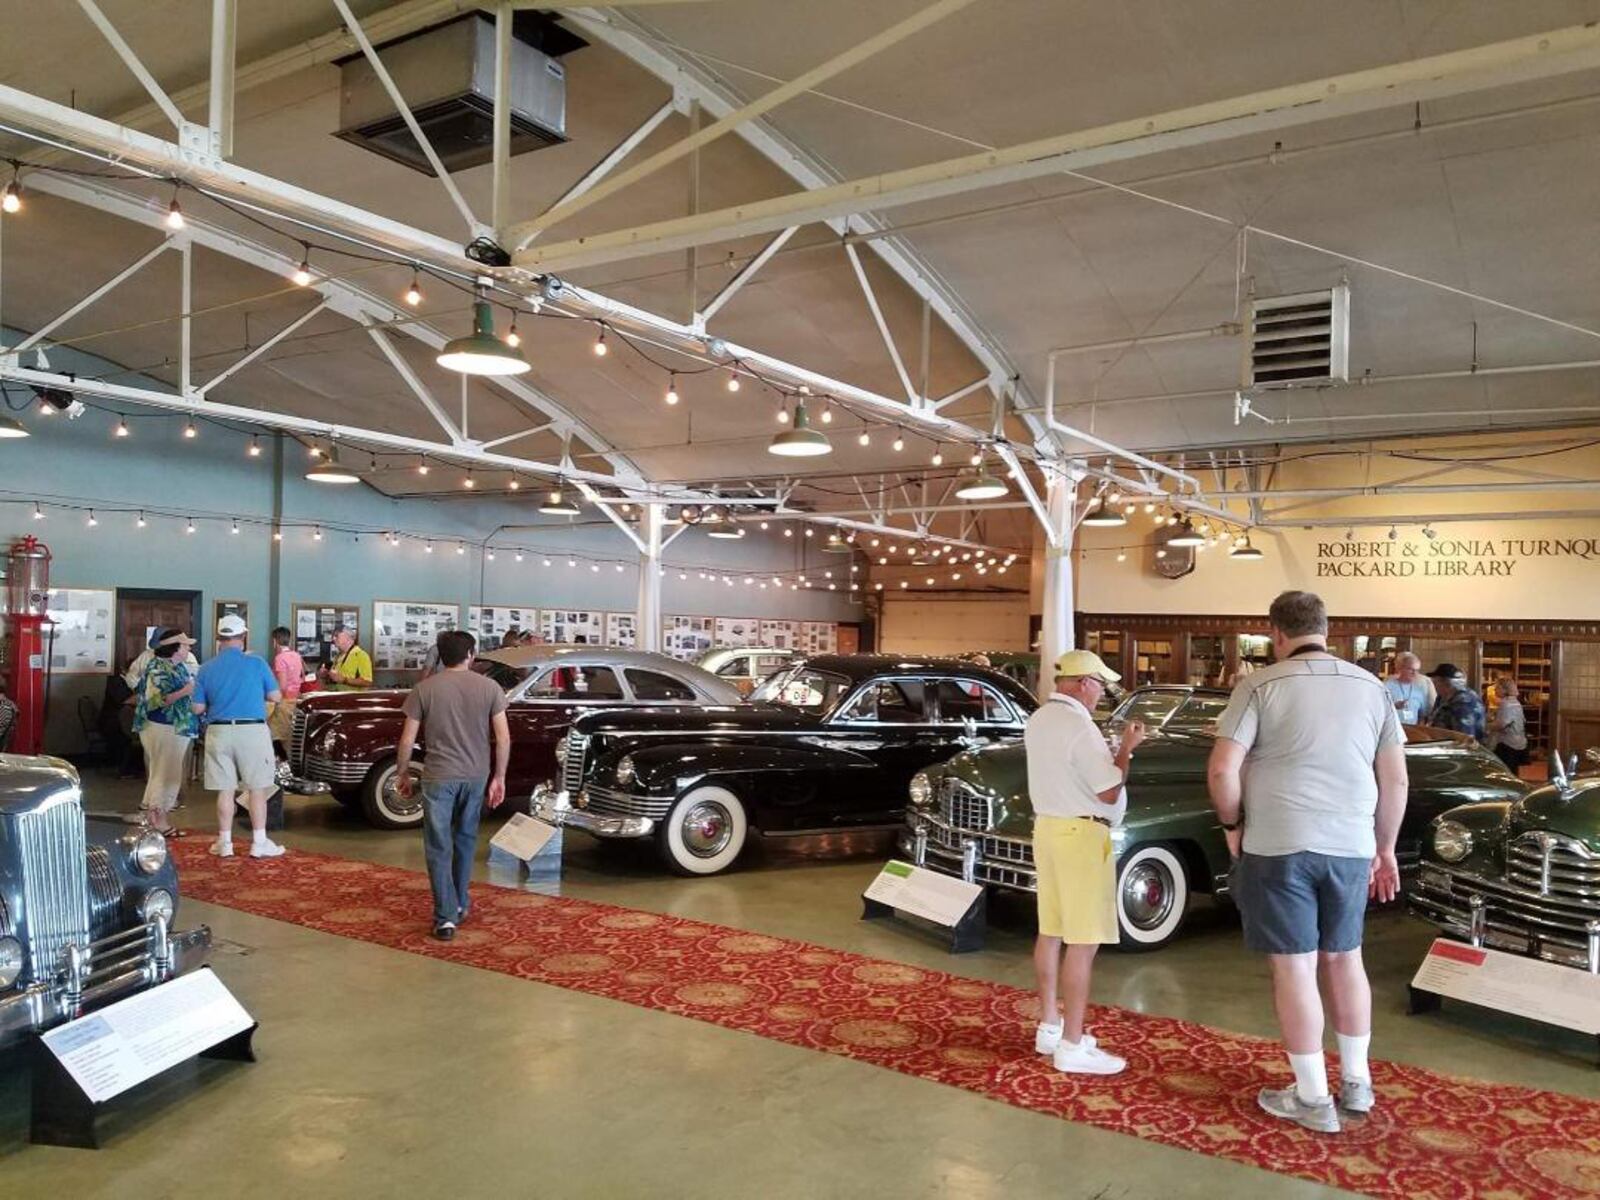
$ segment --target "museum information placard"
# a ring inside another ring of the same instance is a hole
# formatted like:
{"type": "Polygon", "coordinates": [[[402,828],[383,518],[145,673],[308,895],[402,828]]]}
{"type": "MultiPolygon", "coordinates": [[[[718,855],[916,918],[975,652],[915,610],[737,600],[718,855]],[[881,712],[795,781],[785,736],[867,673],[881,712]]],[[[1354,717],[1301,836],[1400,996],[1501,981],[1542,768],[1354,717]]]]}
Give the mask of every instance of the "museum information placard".
{"type": "Polygon", "coordinates": [[[1416,989],[1589,1034],[1600,1034],[1600,975],[1551,962],[1440,938],[1433,942],[1410,985],[1416,989]]]}

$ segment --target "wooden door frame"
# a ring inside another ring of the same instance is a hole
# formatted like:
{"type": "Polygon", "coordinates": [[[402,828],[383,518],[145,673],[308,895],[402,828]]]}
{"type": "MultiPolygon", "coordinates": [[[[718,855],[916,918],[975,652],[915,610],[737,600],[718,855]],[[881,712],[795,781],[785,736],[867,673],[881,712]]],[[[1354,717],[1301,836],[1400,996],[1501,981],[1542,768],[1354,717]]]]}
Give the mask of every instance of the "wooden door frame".
{"type": "Polygon", "coordinates": [[[114,669],[119,672],[125,671],[132,660],[123,661],[124,633],[124,601],[180,601],[187,600],[190,606],[190,630],[198,645],[202,639],[200,627],[202,593],[199,589],[165,588],[129,588],[119,587],[114,590],[115,611],[114,624],[116,643],[116,655],[113,661],[114,669]]]}

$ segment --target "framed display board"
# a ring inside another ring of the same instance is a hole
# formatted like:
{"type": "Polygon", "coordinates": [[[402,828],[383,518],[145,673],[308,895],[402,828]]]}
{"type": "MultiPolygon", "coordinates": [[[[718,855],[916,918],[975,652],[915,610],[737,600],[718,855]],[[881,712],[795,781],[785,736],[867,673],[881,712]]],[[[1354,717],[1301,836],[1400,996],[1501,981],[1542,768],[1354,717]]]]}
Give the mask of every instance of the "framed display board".
{"type": "Polygon", "coordinates": [[[759,640],[757,644],[763,647],[779,649],[794,649],[800,644],[801,622],[784,620],[762,620],[759,624],[759,640]]]}
{"type": "Polygon", "coordinates": [[[506,632],[514,627],[524,632],[537,634],[539,630],[539,608],[530,605],[496,606],[469,605],[467,631],[477,639],[477,648],[479,652],[498,648],[506,632]]]}
{"type": "Polygon", "coordinates": [[[605,640],[608,645],[631,648],[637,644],[637,618],[634,613],[624,612],[606,612],[605,617],[605,640]]]}
{"type": "MultiPolygon", "coordinates": [[[[243,620],[248,628],[249,624],[248,609],[248,602],[244,600],[236,600],[216,599],[213,605],[213,618],[211,624],[210,633],[214,638],[217,627],[225,616],[237,616],[243,620]]],[[[248,631],[245,640],[245,650],[249,650],[250,636],[255,631],[248,631]]]]}
{"type": "Polygon", "coordinates": [[[53,674],[105,674],[110,672],[114,655],[113,619],[114,593],[108,589],[51,588],[48,594],[47,615],[54,624],[53,632],[46,630],[45,635],[50,658],[50,669],[53,674]]]}
{"type": "Polygon", "coordinates": [[[716,646],[735,647],[752,646],[758,644],[760,629],[760,620],[753,618],[719,618],[715,619],[714,634],[716,646]]]}
{"type": "Polygon", "coordinates": [[[803,622],[801,628],[801,638],[799,649],[808,655],[815,654],[834,653],[837,644],[836,627],[832,622],[803,622]]]}
{"type": "Polygon", "coordinates": [[[358,605],[299,602],[291,605],[296,650],[308,665],[331,663],[333,656],[331,647],[334,627],[341,624],[355,632],[358,642],[363,641],[358,605]]]}
{"type": "Polygon", "coordinates": [[[715,618],[692,616],[666,616],[663,621],[663,651],[673,657],[688,661],[694,660],[714,645],[715,627],[715,618]]]}
{"type": "Polygon", "coordinates": [[[454,629],[459,625],[460,606],[452,603],[375,600],[373,604],[373,635],[371,651],[374,670],[421,670],[429,652],[434,646],[439,633],[454,629]]]}
{"type": "Polygon", "coordinates": [[[603,644],[605,640],[605,613],[600,611],[561,609],[542,609],[540,613],[540,631],[546,642],[556,644],[603,644]]]}

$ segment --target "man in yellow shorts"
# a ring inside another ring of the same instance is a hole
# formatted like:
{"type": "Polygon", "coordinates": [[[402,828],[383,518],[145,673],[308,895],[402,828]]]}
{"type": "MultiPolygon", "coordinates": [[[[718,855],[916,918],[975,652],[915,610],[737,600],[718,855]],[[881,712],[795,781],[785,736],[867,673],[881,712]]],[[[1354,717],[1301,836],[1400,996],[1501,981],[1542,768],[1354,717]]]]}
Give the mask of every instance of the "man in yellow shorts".
{"type": "Polygon", "coordinates": [[[1026,723],[1025,738],[1029,792],[1036,816],[1034,838],[1039,934],[1033,959],[1041,1006],[1035,1044],[1037,1053],[1052,1055],[1055,1068],[1064,1072],[1103,1075],[1120,1074],[1127,1062],[1101,1049],[1083,1027],[1094,958],[1100,944],[1117,944],[1116,870],[1110,831],[1122,821],[1126,805],[1125,783],[1132,754],[1146,736],[1143,724],[1133,720],[1126,725],[1116,757],[1090,716],[1108,683],[1121,679],[1092,651],[1070,651],[1056,660],[1054,692],[1026,723]]]}

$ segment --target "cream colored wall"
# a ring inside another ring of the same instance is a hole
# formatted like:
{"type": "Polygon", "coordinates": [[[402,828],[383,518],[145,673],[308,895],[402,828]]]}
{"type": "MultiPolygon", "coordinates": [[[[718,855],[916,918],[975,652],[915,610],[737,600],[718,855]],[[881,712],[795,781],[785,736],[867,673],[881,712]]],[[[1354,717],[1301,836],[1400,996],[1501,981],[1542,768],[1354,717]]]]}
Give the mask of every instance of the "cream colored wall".
{"type": "Polygon", "coordinates": [[[1029,611],[1028,596],[1019,593],[985,598],[945,598],[935,595],[884,596],[880,643],[885,652],[913,654],[953,654],[984,650],[1026,650],[1028,646],[1029,611]]]}

